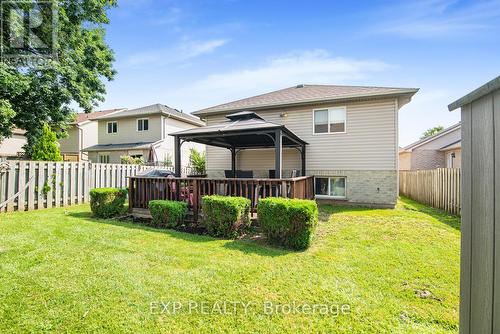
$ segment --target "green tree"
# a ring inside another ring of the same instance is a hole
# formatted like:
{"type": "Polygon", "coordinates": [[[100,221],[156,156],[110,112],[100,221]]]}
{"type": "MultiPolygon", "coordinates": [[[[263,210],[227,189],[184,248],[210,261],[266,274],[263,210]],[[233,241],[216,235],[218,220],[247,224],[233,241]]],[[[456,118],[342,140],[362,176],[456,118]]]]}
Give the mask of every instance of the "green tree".
{"type": "MultiPolygon", "coordinates": [[[[58,16],[57,23],[54,28],[57,38],[55,49],[56,58],[45,62],[41,65],[35,64],[0,63],[0,136],[10,136],[14,127],[25,129],[28,141],[25,150],[29,158],[34,155],[34,145],[43,134],[44,124],[48,123],[51,129],[57,129],[56,134],[58,138],[65,136],[67,127],[72,119],[74,111],[71,106],[78,106],[88,113],[104,98],[105,90],[104,79],[112,80],[115,74],[112,64],[114,60],[113,53],[104,41],[105,33],[103,26],[108,23],[107,10],[116,5],[116,0],[51,0],[55,6],[58,16]]],[[[8,33],[5,28],[1,47],[5,53],[11,52],[8,33]]],[[[37,51],[27,46],[22,52],[27,55],[36,55],[37,51]]],[[[49,25],[36,34],[52,34],[53,29],[49,25]]],[[[15,5],[23,7],[32,6],[29,2],[21,2],[15,5]]],[[[2,18],[8,23],[10,16],[5,12],[2,18]]],[[[44,11],[41,16],[51,14],[44,11]]],[[[44,1],[34,0],[35,3],[44,1]]]]}
{"type": "Polygon", "coordinates": [[[444,127],[442,126],[436,126],[434,127],[429,129],[425,131],[422,135],[420,139],[423,139],[434,135],[443,130],[444,130],[444,127]]]}
{"type": "Polygon", "coordinates": [[[32,152],[31,159],[39,161],[62,161],[63,159],[60,153],[59,146],[56,135],[50,128],[48,124],[44,124],[42,128],[42,135],[37,138],[32,148],[32,152]]]}

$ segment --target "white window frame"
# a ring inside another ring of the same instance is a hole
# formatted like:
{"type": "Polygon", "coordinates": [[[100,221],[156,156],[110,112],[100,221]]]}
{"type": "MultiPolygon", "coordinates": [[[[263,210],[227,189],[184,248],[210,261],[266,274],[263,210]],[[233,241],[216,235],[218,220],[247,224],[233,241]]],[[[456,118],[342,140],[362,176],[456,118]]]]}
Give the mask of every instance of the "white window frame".
{"type": "Polygon", "coordinates": [[[109,164],[110,158],[110,154],[100,154],[99,152],[98,157],[99,163],[108,164],[109,164]],[[102,158],[105,157],[106,157],[107,162],[102,162],[102,158]]]}
{"type": "Polygon", "coordinates": [[[343,196],[338,196],[324,195],[316,194],[316,188],[315,191],[315,197],[318,198],[333,199],[346,200],[347,198],[347,177],[345,176],[316,176],[314,182],[315,187],[316,185],[316,180],[317,178],[328,179],[328,194],[330,194],[331,179],[334,178],[343,178],[345,181],[345,195],[343,196]]]}
{"type": "Polygon", "coordinates": [[[106,125],[107,134],[117,134],[118,132],[118,122],[116,121],[109,121],[111,122],[107,122],[106,125]],[[109,124],[114,124],[112,123],[116,123],[116,132],[109,132],[109,124]]]}
{"type": "Polygon", "coordinates": [[[139,132],[145,132],[149,131],[149,118],[138,118],[140,119],[136,119],[136,131],[139,132]],[[146,130],[144,130],[144,120],[147,120],[148,122],[148,129],[146,130]],[[139,121],[143,121],[143,130],[139,130],[139,121]]]}
{"type": "Polygon", "coordinates": [[[313,109],[312,114],[313,112],[313,123],[312,125],[313,135],[331,135],[346,134],[347,132],[347,107],[345,106],[339,106],[337,107],[319,108],[313,109]],[[330,129],[330,110],[334,110],[332,109],[341,109],[345,112],[344,131],[342,132],[331,132],[330,129]],[[315,128],[315,115],[316,111],[323,111],[325,110],[329,111],[328,112],[328,132],[326,132],[316,133],[315,128]]]}

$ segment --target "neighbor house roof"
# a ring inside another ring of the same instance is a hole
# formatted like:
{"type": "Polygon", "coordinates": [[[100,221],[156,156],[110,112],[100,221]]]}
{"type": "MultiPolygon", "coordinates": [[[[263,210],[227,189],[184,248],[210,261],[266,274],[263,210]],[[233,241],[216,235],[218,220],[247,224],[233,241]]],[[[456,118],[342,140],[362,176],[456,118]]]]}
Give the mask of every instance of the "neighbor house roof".
{"type": "Polygon", "coordinates": [[[76,115],[76,119],[75,124],[79,124],[88,121],[93,120],[99,117],[106,115],[123,110],[127,110],[124,108],[120,108],[116,109],[113,109],[98,111],[90,113],[77,113],[76,115]]]}
{"type": "Polygon", "coordinates": [[[440,151],[447,151],[449,150],[461,148],[461,140],[458,140],[454,142],[444,146],[440,148],[440,151]]]}
{"type": "Polygon", "coordinates": [[[500,75],[494,79],[461,98],[452,103],[448,107],[449,111],[452,111],[463,106],[488,94],[495,90],[500,89],[500,75]]]}
{"type": "Polygon", "coordinates": [[[122,150],[141,149],[148,149],[155,143],[153,142],[136,142],[138,143],[134,143],[112,144],[108,144],[96,145],[83,149],[82,151],[92,152],[93,151],[118,151],[122,150]]]}
{"type": "Polygon", "coordinates": [[[97,119],[113,119],[138,116],[145,116],[159,114],[196,125],[201,126],[206,124],[197,117],[191,115],[177,110],[161,104],[156,104],[147,106],[133,109],[130,109],[102,116],[97,119]]]}
{"type": "Polygon", "coordinates": [[[403,148],[400,152],[406,152],[411,151],[416,148],[420,146],[428,143],[439,138],[440,137],[458,129],[460,129],[461,125],[461,122],[458,123],[453,125],[431,136],[424,138],[413,143],[403,148]]]}
{"type": "Polygon", "coordinates": [[[197,111],[192,114],[197,115],[202,115],[232,111],[243,110],[255,110],[261,108],[267,108],[289,106],[322,102],[329,102],[354,99],[359,98],[406,95],[413,95],[419,90],[415,88],[372,87],[358,86],[319,85],[298,85],[292,87],[223,104],[197,111]]]}

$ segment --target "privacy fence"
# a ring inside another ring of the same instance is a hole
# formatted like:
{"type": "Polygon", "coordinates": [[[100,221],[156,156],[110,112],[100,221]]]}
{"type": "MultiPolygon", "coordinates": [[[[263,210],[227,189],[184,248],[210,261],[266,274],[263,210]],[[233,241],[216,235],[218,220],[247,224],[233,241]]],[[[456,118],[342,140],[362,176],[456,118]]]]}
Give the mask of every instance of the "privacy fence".
{"type": "Polygon", "coordinates": [[[11,211],[23,211],[65,206],[84,203],[88,202],[90,189],[108,187],[119,187],[124,188],[128,186],[127,177],[134,176],[140,172],[154,167],[135,165],[107,164],[96,164],[85,162],[57,162],[3,161],[0,165],[0,212],[11,211]]]}
{"type": "Polygon", "coordinates": [[[461,208],[461,169],[442,168],[442,169],[411,171],[400,171],[399,184],[400,194],[406,196],[419,202],[433,207],[441,209],[451,214],[459,215],[461,208]]]}

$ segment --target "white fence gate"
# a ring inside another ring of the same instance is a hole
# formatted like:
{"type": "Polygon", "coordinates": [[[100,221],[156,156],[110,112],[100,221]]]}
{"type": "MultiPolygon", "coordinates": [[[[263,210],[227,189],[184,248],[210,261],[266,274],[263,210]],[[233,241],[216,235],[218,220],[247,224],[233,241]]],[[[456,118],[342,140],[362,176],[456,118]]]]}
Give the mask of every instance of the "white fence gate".
{"type": "Polygon", "coordinates": [[[30,161],[5,161],[0,163],[0,213],[6,211],[22,211],[65,206],[84,203],[88,202],[90,189],[108,187],[124,188],[128,186],[127,177],[134,176],[139,172],[153,167],[134,165],[108,164],[96,164],[85,162],[52,162],[30,161]]]}

